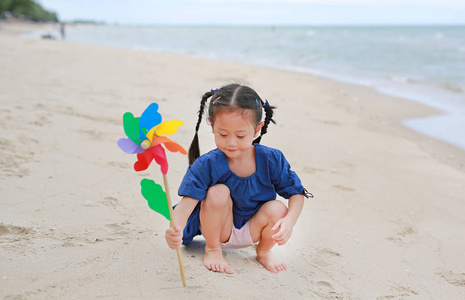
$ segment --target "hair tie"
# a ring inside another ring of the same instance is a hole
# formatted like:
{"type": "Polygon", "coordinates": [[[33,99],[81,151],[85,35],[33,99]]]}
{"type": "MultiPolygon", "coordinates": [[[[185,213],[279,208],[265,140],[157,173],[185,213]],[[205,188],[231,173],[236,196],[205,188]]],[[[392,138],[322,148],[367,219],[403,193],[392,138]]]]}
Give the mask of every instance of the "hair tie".
{"type": "Polygon", "coordinates": [[[270,105],[267,99],[265,99],[265,104],[264,102],[263,106],[266,110],[270,105]]]}
{"type": "Polygon", "coordinates": [[[220,96],[216,97],[215,95],[212,99],[212,105],[215,105],[217,101],[222,97],[220,96]]]}
{"type": "Polygon", "coordinates": [[[210,92],[214,93],[219,90],[216,88],[210,90],[212,91],[210,92]]]}

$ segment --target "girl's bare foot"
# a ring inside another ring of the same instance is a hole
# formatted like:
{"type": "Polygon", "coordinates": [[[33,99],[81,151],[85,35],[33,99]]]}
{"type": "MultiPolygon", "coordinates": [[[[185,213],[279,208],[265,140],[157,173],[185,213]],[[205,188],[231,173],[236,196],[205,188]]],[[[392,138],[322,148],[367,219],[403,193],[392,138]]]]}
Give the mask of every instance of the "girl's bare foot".
{"type": "Polygon", "coordinates": [[[281,260],[275,257],[274,256],[271,251],[260,251],[262,252],[257,252],[257,260],[268,270],[273,273],[276,273],[280,271],[284,271],[287,269],[287,265],[281,260]]]}
{"type": "Polygon", "coordinates": [[[205,249],[204,264],[209,270],[216,272],[224,272],[230,274],[234,273],[233,272],[233,271],[229,266],[225,260],[222,254],[222,249],[212,248],[214,249],[205,249]]]}

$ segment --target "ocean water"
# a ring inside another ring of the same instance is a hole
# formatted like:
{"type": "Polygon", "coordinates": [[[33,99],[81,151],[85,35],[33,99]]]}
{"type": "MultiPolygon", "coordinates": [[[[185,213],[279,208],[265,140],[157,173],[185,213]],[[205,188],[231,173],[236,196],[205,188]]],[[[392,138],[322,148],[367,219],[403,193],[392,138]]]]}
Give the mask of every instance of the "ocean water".
{"type": "Polygon", "coordinates": [[[465,149],[465,26],[397,26],[323,27],[305,26],[299,27],[239,26],[67,26],[65,39],[75,42],[162,52],[172,52],[210,59],[231,61],[309,73],[333,79],[372,87],[384,93],[391,94],[426,104],[440,110],[441,114],[427,118],[405,120],[404,124],[420,132],[437,138],[465,149]]]}

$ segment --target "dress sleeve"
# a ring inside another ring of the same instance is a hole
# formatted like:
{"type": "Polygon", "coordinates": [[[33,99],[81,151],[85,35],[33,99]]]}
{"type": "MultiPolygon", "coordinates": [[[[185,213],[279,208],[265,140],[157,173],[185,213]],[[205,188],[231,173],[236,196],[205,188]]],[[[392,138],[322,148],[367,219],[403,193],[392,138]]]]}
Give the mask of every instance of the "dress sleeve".
{"type": "Polygon", "coordinates": [[[224,160],[216,150],[197,158],[194,163],[188,167],[187,171],[182,181],[178,191],[179,196],[187,196],[200,201],[205,199],[208,189],[223,179],[230,167],[224,167],[224,160]]]}
{"type": "Polygon", "coordinates": [[[204,164],[201,159],[197,159],[193,164],[189,166],[185,175],[182,181],[178,191],[179,196],[187,196],[197,200],[201,201],[205,199],[208,188],[212,185],[211,177],[208,171],[208,167],[204,166],[204,164]]]}
{"type": "Polygon", "coordinates": [[[269,167],[270,177],[277,193],[283,198],[288,199],[292,196],[298,194],[303,194],[304,188],[298,175],[292,170],[290,165],[281,151],[274,149],[272,150],[269,156],[269,167]]]}

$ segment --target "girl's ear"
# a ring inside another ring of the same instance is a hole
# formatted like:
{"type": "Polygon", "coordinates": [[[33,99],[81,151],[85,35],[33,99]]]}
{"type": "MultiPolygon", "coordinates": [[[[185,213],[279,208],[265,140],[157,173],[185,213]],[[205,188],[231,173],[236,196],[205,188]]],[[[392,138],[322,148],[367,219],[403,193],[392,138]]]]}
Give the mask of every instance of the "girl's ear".
{"type": "Polygon", "coordinates": [[[261,130],[261,129],[264,125],[264,122],[260,122],[257,126],[255,132],[254,138],[256,138],[259,134],[261,130]]]}

